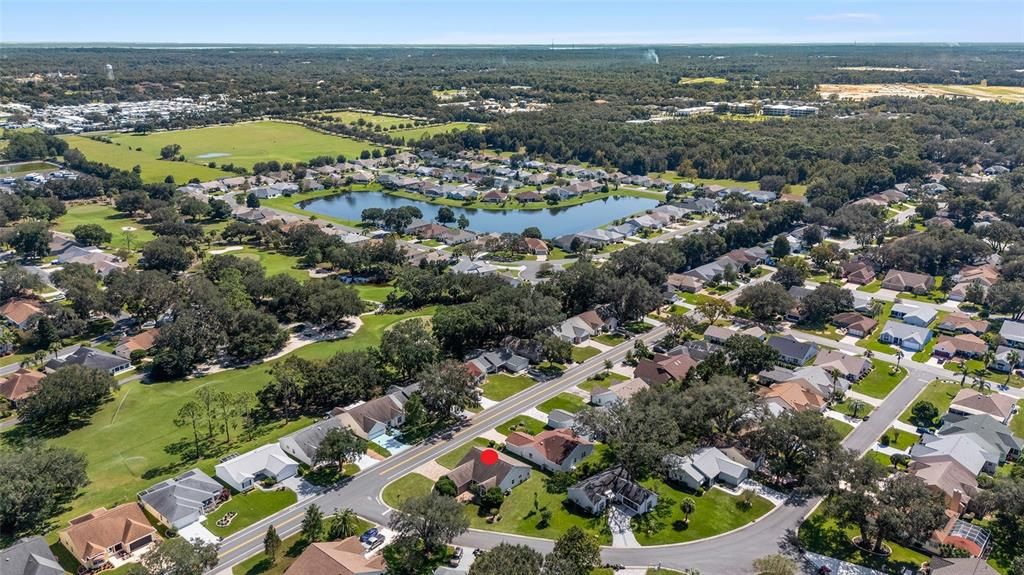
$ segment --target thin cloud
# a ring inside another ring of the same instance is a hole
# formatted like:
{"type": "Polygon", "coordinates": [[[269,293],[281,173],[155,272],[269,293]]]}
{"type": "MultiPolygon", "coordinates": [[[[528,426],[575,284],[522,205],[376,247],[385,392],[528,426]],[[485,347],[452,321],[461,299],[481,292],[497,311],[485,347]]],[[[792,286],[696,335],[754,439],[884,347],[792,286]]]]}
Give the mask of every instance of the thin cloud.
{"type": "Polygon", "coordinates": [[[848,12],[843,13],[816,15],[809,16],[804,19],[809,21],[826,22],[839,22],[859,23],[877,22],[881,17],[876,13],[868,13],[848,12]]]}

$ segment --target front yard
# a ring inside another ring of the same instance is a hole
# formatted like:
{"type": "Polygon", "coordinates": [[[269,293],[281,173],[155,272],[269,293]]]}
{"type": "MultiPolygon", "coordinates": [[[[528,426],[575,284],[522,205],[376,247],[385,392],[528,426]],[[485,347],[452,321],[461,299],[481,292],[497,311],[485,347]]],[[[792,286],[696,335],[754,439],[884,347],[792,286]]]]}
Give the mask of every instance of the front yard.
{"type": "Polygon", "coordinates": [[[387,485],[383,490],[381,495],[385,504],[392,508],[398,508],[401,502],[408,498],[417,497],[429,494],[433,487],[433,482],[428,478],[422,475],[415,473],[410,473],[387,485]]]}
{"type": "Polygon", "coordinates": [[[854,418],[863,419],[873,411],[873,406],[861,400],[854,411],[854,402],[859,402],[855,399],[847,398],[841,401],[832,404],[831,409],[837,412],[854,418]]]}
{"type": "Polygon", "coordinates": [[[506,436],[513,431],[519,431],[535,435],[545,430],[546,423],[525,415],[521,415],[496,427],[496,431],[506,436]]]}
{"type": "Polygon", "coordinates": [[[626,337],[620,334],[614,333],[606,333],[593,337],[592,339],[597,342],[614,347],[623,342],[626,341],[626,337]]]}
{"type": "Polygon", "coordinates": [[[601,353],[601,351],[594,347],[588,346],[574,346],[571,353],[572,360],[577,363],[582,363],[591,358],[601,353]]]}
{"type": "Polygon", "coordinates": [[[899,450],[905,451],[918,442],[920,438],[917,434],[910,433],[906,431],[890,427],[879,439],[879,444],[899,450]]]}
{"type": "Polygon", "coordinates": [[[570,413],[575,413],[581,410],[584,406],[584,400],[579,396],[572,393],[562,393],[546,401],[537,406],[538,410],[548,414],[555,409],[561,409],[570,413]]]}
{"type": "Polygon", "coordinates": [[[205,523],[208,530],[215,535],[223,538],[263,519],[297,502],[297,495],[292,490],[282,487],[269,491],[255,489],[245,494],[235,495],[209,515],[205,523]],[[226,527],[219,527],[216,522],[230,512],[238,513],[226,527]]]}
{"type": "Polygon", "coordinates": [[[852,386],[853,390],[868,396],[879,399],[884,399],[907,375],[907,369],[901,366],[896,373],[889,373],[895,365],[872,357],[871,361],[873,368],[871,372],[852,386]]]}
{"type": "Polygon", "coordinates": [[[581,383],[577,387],[586,391],[592,391],[595,386],[608,387],[617,383],[628,380],[627,377],[615,372],[605,371],[603,378],[600,374],[581,383]]]}
{"type": "Polygon", "coordinates": [[[853,426],[849,424],[839,420],[832,418],[827,418],[829,423],[837,432],[841,438],[844,438],[852,432],[854,428],[853,426]]]}
{"type": "MultiPolygon", "coordinates": [[[[957,383],[947,382],[940,380],[933,380],[900,416],[898,420],[911,425],[918,425],[918,423],[913,421],[912,409],[915,404],[922,401],[928,402],[935,406],[938,410],[940,418],[947,411],[954,398],[961,388],[957,383]]],[[[937,425],[937,421],[932,421],[928,427],[933,427],[937,425]]]]}
{"type": "Polygon", "coordinates": [[[489,447],[490,441],[482,437],[478,437],[437,458],[435,461],[439,464],[448,469],[454,469],[470,450],[475,447],[489,447]]]}
{"type": "Polygon", "coordinates": [[[1009,427],[1014,434],[1019,437],[1024,437],[1024,400],[1020,400],[1018,403],[1018,411],[1011,419],[1009,423],[1009,427]]]}
{"type": "Polygon", "coordinates": [[[482,387],[484,397],[494,401],[502,401],[528,388],[537,383],[536,380],[524,375],[514,376],[502,373],[489,375],[486,382],[482,387]]]}
{"type": "Polygon", "coordinates": [[[721,534],[743,526],[773,510],[773,503],[759,496],[753,496],[749,508],[743,506],[739,497],[717,488],[708,489],[703,495],[680,490],[659,479],[649,479],[642,484],[659,495],[659,502],[654,511],[633,521],[634,534],[641,545],[659,545],[686,542],[721,534]],[[688,497],[695,502],[695,510],[690,516],[688,525],[683,522],[684,515],[679,504],[688,497]]]}
{"type": "Polygon", "coordinates": [[[853,527],[844,529],[826,515],[820,506],[799,528],[799,540],[807,550],[852,563],[891,573],[900,573],[904,569],[910,569],[915,572],[929,558],[922,554],[889,541],[885,544],[892,548],[892,555],[887,558],[861,552],[852,542],[852,538],[860,533],[853,527]]]}

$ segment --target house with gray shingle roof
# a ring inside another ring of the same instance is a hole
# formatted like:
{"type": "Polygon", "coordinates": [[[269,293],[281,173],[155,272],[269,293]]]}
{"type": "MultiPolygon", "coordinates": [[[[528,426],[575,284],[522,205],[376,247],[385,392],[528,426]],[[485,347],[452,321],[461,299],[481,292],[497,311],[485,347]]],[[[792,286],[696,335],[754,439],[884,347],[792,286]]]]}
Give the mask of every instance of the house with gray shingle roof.
{"type": "Polygon", "coordinates": [[[9,547],[0,551],[0,569],[4,574],[19,575],[64,575],[65,572],[43,537],[35,536],[19,540],[9,547]]]}
{"type": "Polygon", "coordinates": [[[194,523],[201,521],[221,503],[229,498],[229,492],[223,485],[198,469],[193,469],[174,478],[163,481],[139,493],[138,497],[144,509],[166,526],[179,530],[194,523]]]}
{"type": "Polygon", "coordinates": [[[918,351],[924,348],[931,338],[931,330],[925,327],[921,327],[895,321],[887,321],[878,339],[883,343],[896,345],[910,351],[918,351]]]}

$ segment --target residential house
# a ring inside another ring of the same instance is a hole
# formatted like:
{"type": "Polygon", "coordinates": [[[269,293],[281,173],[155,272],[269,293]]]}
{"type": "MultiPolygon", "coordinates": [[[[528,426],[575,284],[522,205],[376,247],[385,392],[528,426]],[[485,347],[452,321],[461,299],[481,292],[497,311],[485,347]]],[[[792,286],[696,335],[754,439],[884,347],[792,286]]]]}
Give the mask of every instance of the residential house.
{"type": "Polygon", "coordinates": [[[978,437],[971,435],[954,435],[945,437],[929,434],[923,434],[920,442],[912,446],[909,453],[912,459],[920,462],[945,461],[951,459],[957,462],[975,476],[982,472],[993,473],[998,465],[998,458],[994,450],[978,437]]]}
{"type": "Polygon", "coordinates": [[[1024,323],[1016,321],[1004,321],[1000,330],[999,334],[1005,342],[1006,346],[1019,349],[1024,349],[1024,323]]]}
{"type": "Polygon", "coordinates": [[[979,336],[987,332],[989,325],[987,321],[978,319],[972,319],[969,315],[958,312],[951,312],[944,317],[935,327],[937,331],[950,334],[966,334],[968,333],[979,336]]]}
{"type": "Polygon", "coordinates": [[[111,375],[116,375],[133,368],[130,361],[116,355],[94,348],[80,346],[69,354],[49,360],[43,367],[49,373],[69,365],[79,365],[108,372],[111,375]]]}
{"type": "Polygon", "coordinates": [[[995,356],[990,366],[992,369],[1006,373],[1021,366],[1024,361],[1024,351],[1000,345],[996,350],[995,356]]]}
{"type": "Polygon", "coordinates": [[[215,466],[215,476],[238,492],[243,492],[253,488],[257,482],[266,479],[279,482],[295,475],[298,471],[299,464],[288,456],[279,444],[275,443],[262,446],[246,453],[239,455],[228,456],[215,466]]]}
{"type": "Polygon", "coordinates": [[[866,337],[869,334],[877,327],[878,321],[855,312],[843,312],[832,316],[831,322],[838,327],[845,329],[847,334],[853,336],[860,338],[866,337]]]}
{"type": "Polygon", "coordinates": [[[1024,441],[1020,438],[1016,437],[1008,427],[987,414],[966,415],[947,414],[943,419],[943,424],[937,432],[938,437],[951,437],[966,436],[974,438],[986,456],[986,461],[990,463],[986,465],[987,473],[994,473],[995,465],[1019,458],[1024,441]]]}
{"type": "Polygon", "coordinates": [[[961,334],[953,336],[940,336],[936,344],[933,349],[933,355],[948,358],[958,357],[969,358],[975,358],[984,355],[988,349],[987,343],[980,338],[972,334],[961,334]]]}
{"type": "Polygon", "coordinates": [[[771,413],[778,415],[784,412],[798,412],[812,410],[823,412],[828,404],[824,396],[794,381],[773,384],[767,388],[758,389],[758,393],[771,413]]]}
{"type": "Polygon", "coordinates": [[[936,456],[927,461],[913,461],[908,468],[908,472],[921,480],[933,490],[942,495],[948,509],[955,512],[957,516],[964,512],[971,498],[977,494],[978,488],[977,476],[952,457],[936,456]]]}
{"type": "Polygon", "coordinates": [[[130,359],[133,351],[149,351],[155,344],[156,339],[160,332],[160,328],[152,328],[129,337],[124,337],[114,351],[115,355],[124,359],[130,359]]]}
{"type": "Polygon", "coordinates": [[[500,344],[502,348],[526,359],[533,363],[538,363],[543,360],[544,352],[544,347],[542,343],[536,339],[520,338],[512,336],[507,336],[502,339],[500,344]]]}
{"type": "Polygon", "coordinates": [[[456,484],[457,495],[472,494],[478,490],[485,490],[496,487],[506,492],[528,480],[530,476],[531,468],[528,464],[519,461],[499,452],[497,462],[489,465],[481,462],[481,454],[484,448],[475,445],[446,476],[456,484]]]}
{"type": "Polygon", "coordinates": [[[917,294],[924,294],[929,292],[934,288],[935,280],[932,276],[926,274],[922,274],[892,269],[888,271],[882,281],[882,288],[897,291],[910,291],[917,294]]]}
{"type": "Polygon", "coordinates": [[[42,380],[46,377],[43,373],[33,370],[22,368],[13,373],[0,383],[0,395],[8,401],[16,408],[20,402],[34,394],[39,389],[42,380]]]}
{"type": "Polygon", "coordinates": [[[386,565],[382,555],[378,554],[367,556],[366,551],[358,536],[353,536],[340,541],[318,542],[308,545],[303,551],[285,571],[283,575],[385,575],[386,565]]]}
{"type": "Polygon", "coordinates": [[[575,414],[569,412],[561,409],[553,409],[548,414],[546,424],[549,428],[558,430],[571,428],[575,425],[576,419],[575,414]]]}
{"type": "Polygon", "coordinates": [[[921,306],[902,303],[895,303],[892,307],[890,316],[897,319],[901,319],[904,323],[921,327],[928,327],[937,316],[937,312],[932,306],[921,306]]]}
{"type": "Polygon", "coordinates": [[[517,431],[510,433],[505,442],[505,450],[531,462],[550,472],[561,471],[565,472],[573,469],[594,451],[594,443],[568,429],[544,430],[535,436],[523,432],[517,431]]]}
{"type": "Polygon", "coordinates": [[[818,354],[813,365],[819,367],[830,373],[834,371],[846,379],[853,382],[858,381],[872,370],[873,365],[869,359],[859,356],[852,355],[836,350],[827,350],[818,354]]]}
{"type": "Polygon", "coordinates": [[[672,381],[682,382],[689,371],[699,363],[688,354],[684,352],[676,355],[656,354],[650,359],[645,358],[639,360],[633,374],[650,385],[663,384],[672,381]]]}
{"type": "Polygon", "coordinates": [[[110,509],[101,508],[71,520],[68,528],[59,532],[59,540],[75,559],[86,569],[102,568],[112,558],[117,558],[125,554],[134,554],[145,549],[159,540],[156,529],[151,525],[139,505],[135,503],[126,503],[110,509]]]}
{"type": "Polygon", "coordinates": [[[498,273],[498,268],[481,260],[471,260],[464,258],[459,260],[456,264],[451,267],[451,272],[472,275],[478,275],[483,276],[494,275],[498,273]]]}
{"type": "Polygon", "coordinates": [[[852,306],[853,310],[867,316],[873,316],[877,314],[879,307],[871,296],[859,291],[853,291],[853,304],[852,306]]]}
{"type": "Polygon", "coordinates": [[[755,468],[754,464],[745,458],[735,448],[720,449],[713,447],[704,447],[689,455],[683,456],[672,454],[666,455],[661,461],[666,470],[668,478],[693,490],[706,489],[719,482],[735,487],[741,484],[755,468]]]}
{"type": "Polygon", "coordinates": [[[846,262],[842,264],[842,276],[849,282],[862,285],[866,285],[874,281],[876,274],[875,270],[871,265],[866,262],[860,261],[846,262]]]}
{"type": "MultiPolygon", "coordinates": [[[[980,562],[973,558],[943,558],[935,556],[930,558],[928,562],[930,571],[930,575],[1000,575],[997,571],[984,561],[980,562]]],[[[973,529],[977,532],[977,526],[973,529]]]]}
{"type": "Polygon", "coordinates": [[[622,467],[612,467],[579,482],[568,489],[567,495],[569,500],[592,515],[601,515],[609,504],[619,504],[636,514],[642,514],[652,510],[657,505],[658,495],[632,480],[622,467]]]}
{"type": "Polygon", "coordinates": [[[285,453],[297,460],[312,467],[317,461],[317,452],[322,441],[329,431],[344,428],[344,424],[340,417],[335,416],[320,420],[309,426],[280,439],[278,443],[285,453]]]}
{"type": "MultiPolygon", "coordinates": [[[[849,390],[852,381],[844,376],[840,370],[832,371],[822,366],[814,365],[795,369],[792,373],[792,377],[783,381],[788,382],[795,382],[821,396],[827,398],[844,393],[849,390]]],[[[850,373],[856,373],[855,367],[850,373]]]]}
{"type": "Polygon", "coordinates": [[[54,263],[58,264],[81,263],[93,267],[98,274],[104,277],[112,271],[117,270],[124,271],[129,265],[119,257],[104,252],[98,248],[92,247],[82,247],[74,246],[67,249],[54,260],[54,263]]]}
{"type": "Polygon", "coordinates": [[[673,273],[667,276],[665,285],[663,287],[663,291],[670,293],[674,291],[681,291],[689,293],[695,293],[699,291],[703,288],[703,283],[700,279],[683,274],[673,273]]]}
{"type": "Polygon", "coordinates": [[[543,256],[547,256],[549,253],[549,248],[546,242],[537,238],[525,238],[526,245],[532,255],[543,256]]]}
{"type": "Polygon", "coordinates": [[[1007,424],[1015,411],[1016,401],[1014,397],[1000,393],[987,394],[971,389],[961,389],[954,398],[949,408],[949,413],[962,416],[985,414],[990,416],[1002,424],[1007,424]]]}
{"type": "Polygon", "coordinates": [[[0,551],[0,565],[5,574],[16,575],[65,575],[64,569],[59,563],[46,541],[41,536],[34,536],[19,540],[12,545],[0,551]]]}
{"type": "Polygon", "coordinates": [[[965,266],[953,277],[949,279],[956,283],[947,295],[948,299],[955,301],[965,301],[968,288],[972,285],[976,285],[981,287],[984,293],[994,284],[1000,279],[1001,275],[994,265],[987,263],[977,266],[965,266]]]}
{"type": "Polygon", "coordinates": [[[731,337],[738,335],[747,335],[763,341],[766,336],[764,330],[757,326],[753,326],[742,330],[734,328],[720,326],[710,325],[703,334],[705,341],[715,344],[723,344],[728,341],[731,337]]]}
{"type": "Polygon", "coordinates": [[[596,385],[592,388],[590,395],[590,404],[597,406],[607,406],[622,401],[627,401],[641,391],[649,389],[649,385],[640,377],[635,377],[628,380],[615,383],[607,387],[596,385]]]}
{"type": "Polygon", "coordinates": [[[883,343],[896,345],[910,351],[919,351],[925,347],[932,335],[929,329],[895,321],[887,321],[880,335],[879,340],[883,343]]]}
{"type": "Polygon", "coordinates": [[[508,348],[502,348],[496,351],[486,352],[469,361],[474,364],[483,372],[489,374],[498,372],[503,370],[513,374],[520,373],[529,369],[529,360],[525,357],[516,354],[508,348]]]}
{"type": "Polygon", "coordinates": [[[198,469],[193,469],[176,477],[161,482],[139,493],[138,497],[141,505],[147,512],[167,527],[178,530],[201,521],[219,505],[230,497],[230,492],[220,483],[198,469]]]}
{"type": "Polygon", "coordinates": [[[786,363],[797,366],[805,365],[815,357],[818,351],[817,345],[807,342],[801,342],[788,335],[773,335],[767,341],[768,345],[778,352],[781,360],[786,363]]]}
{"type": "Polygon", "coordinates": [[[22,298],[16,298],[6,302],[0,309],[0,315],[11,325],[23,330],[28,329],[32,324],[34,319],[43,313],[43,309],[40,302],[34,299],[22,298]]]}
{"type": "Polygon", "coordinates": [[[405,420],[404,405],[409,396],[406,392],[396,391],[368,401],[358,403],[344,408],[336,408],[331,411],[330,415],[339,419],[340,423],[362,438],[372,440],[388,432],[389,429],[395,429],[401,427],[405,420]]]}
{"type": "Polygon", "coordinates": [[[616,329],[618,320],[612,315],[607,307],[600,306],[569,318],[551,328],[552,333],[564,341],[575,344],[581,343],[601,333],[616,329]]]}

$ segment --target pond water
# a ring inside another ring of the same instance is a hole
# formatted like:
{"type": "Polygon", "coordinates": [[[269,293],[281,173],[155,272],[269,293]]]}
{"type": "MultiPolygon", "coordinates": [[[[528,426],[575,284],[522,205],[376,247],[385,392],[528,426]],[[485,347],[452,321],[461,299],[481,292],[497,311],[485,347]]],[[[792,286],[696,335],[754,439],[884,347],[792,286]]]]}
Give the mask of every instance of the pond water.
{"type": "MultiPolygon", "coordinates": [[[[658,201],[653,199],[621,196],[610,196],[582,204],[561,208],[557,207],[540,209],[491,210],[451,207],[456,218],[464,214],[470,221],[469,229],[478,232],[509,232],[518,233],[530,226],[538,227],[546,239],[596,228],[614,220],[657,207],[658,201]]],[[[369,191],[344,193],[299,203],[303,209],[337,218],[357,221],[361,219],[362,210],[369,208],[389,209],[404,206],[415,206],[422,211],[424,219],[433,220],[442,205],[390,195],[383,192],[369,191]]]]}

